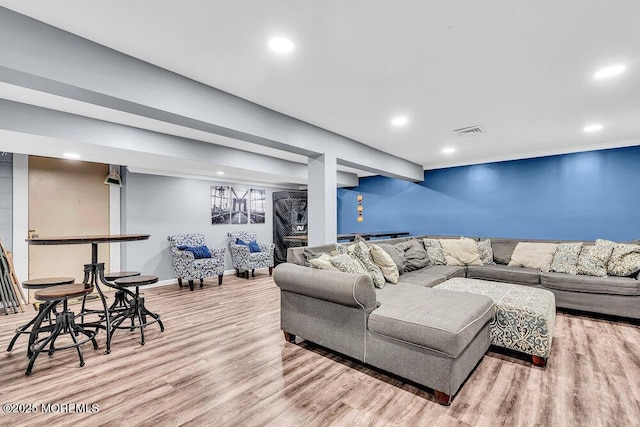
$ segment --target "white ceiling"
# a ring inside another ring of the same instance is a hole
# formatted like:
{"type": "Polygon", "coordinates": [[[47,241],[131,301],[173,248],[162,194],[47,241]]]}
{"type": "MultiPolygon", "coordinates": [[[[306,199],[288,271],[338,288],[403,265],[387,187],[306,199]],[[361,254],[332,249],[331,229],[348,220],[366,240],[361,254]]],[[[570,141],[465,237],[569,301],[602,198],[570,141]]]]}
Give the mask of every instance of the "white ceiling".
{"type": "MultiPolygon", "coordinates": [[[[525,2],[501,1],[439,1],[327,0],[321,2],[273,0],[232,1],[208,0],[171,1],[0,0],[1,5],[159,66],[430,168],[640,144],[640,3],[636,0],[574,0],[525,2]],[[267,49],[268,38],[279,35],[290,37],[297,47],[290,55],[276,55],[267,49]],[[592,76],[600,67],[624,62],[628,69],[619,78],[596,82],[592,76]],[[451,130],[481,124],[483,135],[459,139],[451,130]],[[409,124],[400,130],[388,123],[399,112],[409,117],[409,124]],[[593,122],[603,123],[603,131],[585,134],[581,128],[593,122]],[[446,145],[458,148],[454,155],[440,153],[446,145]]],[[[143,127],[170,133],[166,124],[146,122],[143,127]]]]}

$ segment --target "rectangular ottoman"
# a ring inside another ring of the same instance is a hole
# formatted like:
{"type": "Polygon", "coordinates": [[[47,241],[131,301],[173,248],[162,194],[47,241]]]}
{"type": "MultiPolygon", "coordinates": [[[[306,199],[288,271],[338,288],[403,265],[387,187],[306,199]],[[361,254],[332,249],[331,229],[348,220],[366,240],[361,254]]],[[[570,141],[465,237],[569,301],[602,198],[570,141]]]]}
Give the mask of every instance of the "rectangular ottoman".
{"type": "Polygon", "coordinates": [[[369,315],[366,342],[366,363],[433,389],[437,401],[444,405],[449,405],[453,397],[481,359],[490,346],[489,325],[494,313],[494,305],[491,299],[485,296],[409,285],[388,285],[392,287],[379,306],[369,315]]]}
{"type": "Polygon", "coordinates": [[[496,314],[490,325],[491,343],[497,346],[521,352],[532,356],[532,361],[535,366],[544,367],[549,356],[555,323],[555,298],[553,293],[547,290],[520,285],[487,281],[477,279],[453,278],[436,286],[436,288],[470,293],[488,296],[493,299],[496,309],[496,314]]]}

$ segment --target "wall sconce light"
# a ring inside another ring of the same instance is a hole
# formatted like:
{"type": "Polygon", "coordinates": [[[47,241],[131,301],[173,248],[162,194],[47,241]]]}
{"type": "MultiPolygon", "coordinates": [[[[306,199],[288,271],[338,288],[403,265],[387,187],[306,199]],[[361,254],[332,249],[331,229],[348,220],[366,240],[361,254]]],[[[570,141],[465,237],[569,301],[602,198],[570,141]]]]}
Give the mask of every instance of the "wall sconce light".
{"type": "Polygon", "coordinates": [[[358,214],[357,218],[357,222],[363,222],[363,206],[362,201],[363,203],[363,198],[362,194],[358,194],[357,199],[358,204],[357,209],[358,214]]]}

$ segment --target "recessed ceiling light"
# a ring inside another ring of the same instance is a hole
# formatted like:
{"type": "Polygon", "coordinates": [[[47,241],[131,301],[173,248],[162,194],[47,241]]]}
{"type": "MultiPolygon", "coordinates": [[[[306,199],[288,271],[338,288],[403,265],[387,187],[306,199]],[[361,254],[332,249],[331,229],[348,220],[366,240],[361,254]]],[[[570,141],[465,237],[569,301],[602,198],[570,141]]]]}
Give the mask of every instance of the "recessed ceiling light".
{"type": "Polygon", "coordinates": [[[406,125],[408,122],[408,118],[405,116],[395,116],[391,121],[392,125],[399,127],[406,125]]]}
{"type": "Polygon", "coordinates": [[[280,53],[287,53],[291,52],[294,48],[294,43],[289,39],[281,37],[277,37],[271,39],[268,44],[270,49],[275,52],[280,53]]]}
{"type": "Polygon", "coordinates": [[[446,147],[441,150],[441,152],[444,154],[451,154],[455,152],[457,150],[453,147],[446,147]]]}
{"type": "Polygon", "coordinates": [[[584,132],[588,132],[588,133],[600,131],[602,128],[603,130],[603,125],[601,124],[590,124],[592,125],[585,126],[583,129],[584,132]]]}
{"type": "Polygon", "coordinates": [[[621,74],[626,70],[626,66],[622,64],[618,64],[612,66],[606,67],[599,70],[594,74],[594,79],[601,80],[599,79],[604,79],[617,76],[621,74]]]}
{"type": "Polygon", "coordinates": [[[74,160],[80,159],[81,157],[79,154],[71,152],[67,152],[63,154],[63,157],[74,160]]]}
{"type": "Polygon", "coordinates": [[[217,171],[217,174],[219,175],[223,175],[226,173],[222,171],[217,171]]]}

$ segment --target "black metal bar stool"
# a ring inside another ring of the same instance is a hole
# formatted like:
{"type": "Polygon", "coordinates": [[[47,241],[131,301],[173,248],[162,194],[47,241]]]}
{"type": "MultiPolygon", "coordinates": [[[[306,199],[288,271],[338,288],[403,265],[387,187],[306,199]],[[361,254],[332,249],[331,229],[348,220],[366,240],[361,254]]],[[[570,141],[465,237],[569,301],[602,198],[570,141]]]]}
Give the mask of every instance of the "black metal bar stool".
{"type": "MultiPolygon", "coordinates": [[[[51,278],[45,278],[33,279],[22,282],[22,286],[26,289],[31,290],[38,290],[53,286],[69,284],[74,284],[75,279],[71,277],[53,277],[51,278]]],[[[55,305],[54,303],[50,310],[47,311],[49,304],[45,303],[46,304],[40,304],[38,308],[38,313],[27,323],[17,328],[16,332],[9,345],[6,351],[11,352],[15,343],[19,337],[24,334],[30,334],[32,329],[31,329],[40,314],[44,312],[49,313],[54,309],[55,305]]],[[[32,356],[28,345],[27,357],[32,356]]],[[[41,320],[47,320],[44,316],[41,320]]]]}
{"type": "Polygon", "coordinates": [[[26,375],[30,375],[35,361],[42,351],[46,351],[50,357],[56,351],[71,348],[76,348],[80,362],[80,367],[84,366],[84,359],[80,346],[88,341],[92,341],[94,349],[99,349],[95,337],[97,331],[89,331],[75,323],[75,314],[68,309],[68,298],[82,297],[92,292],[94,287],[86,287],[82,284],[70,284],[50,287],[37,291],[35,295],[36,299],[51,302],[50,306],[63,302],[63,311],[56,313],[55,324],[40,329],[40,323],[36,320],[31,334],[30,345],[31,355],[29,363],[26,371],[26,375]],[[61,334],[67,334],[71,337],[72,343],[59,347],[55,347],[55,343],[61,334]],[[38,340],[38,334],[43,331],[49,331],[52,333],[44,338],[38,340]],[[79,341],[76,335],[82,334],[87,337],[79,341]]]}
{"type": "Polygon", "coordinates": [[[116,288],[132,297],[128,302],[129,308],[119,313],[113,318],[110,332],[110,338],[112,338],[114,332],[118,329],[126,329],[133,330],[136,328],[140,329],[141,341],[141,345],[145,345],[144,328],[149,325],[155,323],[159,324],[161,332],[165,331],[159,315],[150,311],[145,307],[144,298],[139,292],[139,287],[158,282],[158,276],[145,275],[138,276],[119,278],[114,281],[116,288]],[[132,322],[130,326],[121,326],[123,322],[128,319],[132,322]],[[135,287],[135,293],[125,288],[135,287]],[[147,316],[150,316],[153,320],[147,322],[147,316]]]}
{"type": "MultiPolygon", "coordinates": [[[[109,312],[115,312],[127,309],[128,305],[126,299],[126,295],[122,290],[117,290],[115,293],[113,302],[109,308],[109,312]]],[[[105,273],[104,277],[107,281],[112,282],[118,279],[128,277],[140,276],[142,273],[135,271],[125,271],[123,272],[115,272],[105,273]]]]}

